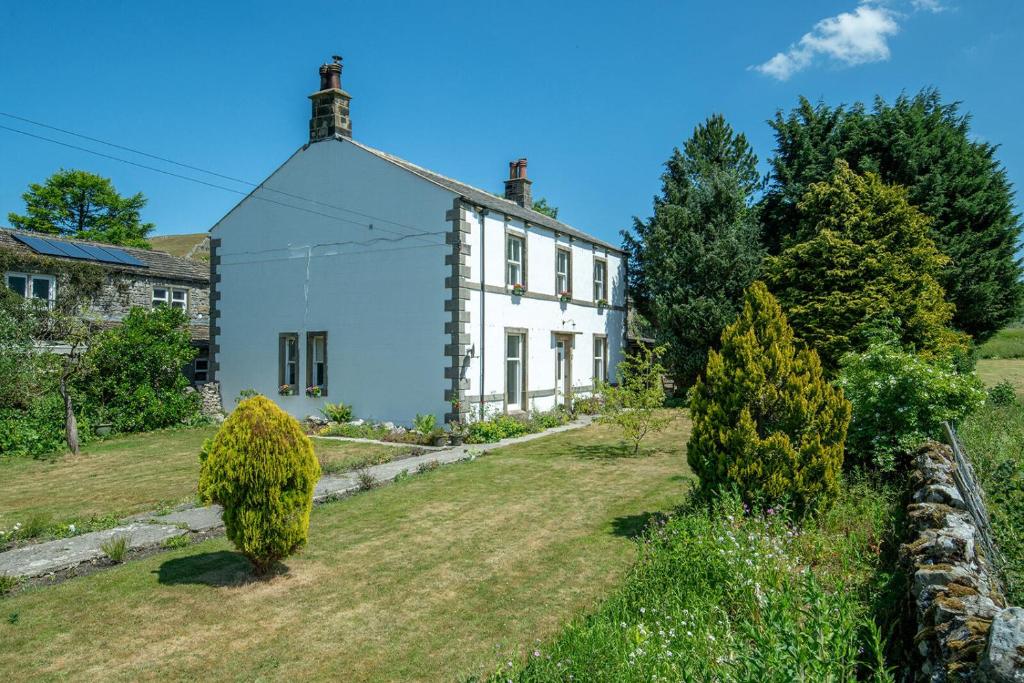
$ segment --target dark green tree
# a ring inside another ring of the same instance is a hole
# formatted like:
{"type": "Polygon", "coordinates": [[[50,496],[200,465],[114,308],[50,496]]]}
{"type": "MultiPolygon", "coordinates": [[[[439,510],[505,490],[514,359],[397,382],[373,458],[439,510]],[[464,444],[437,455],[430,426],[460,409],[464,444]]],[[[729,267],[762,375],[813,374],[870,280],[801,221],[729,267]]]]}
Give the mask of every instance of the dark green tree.
{"type": "Polygon", "coordinates": [[[549,205],[546,199],[542,197],[538,200],[534,201],[532,207],[533,210],[548,216],[553,219],[557,219],[559,210],[558,207],[549,205]]]}
{"type": "Polygon", "coordinates": [[[996,146],[971,138],[969,115],[961,113],[959,103],[943,103],[939,91],[929,88],[912,97],[901,95],[892,105],[877,97],[871,110],[858,103],[851,107],[814,105],[802,97],[798,106],[786,115],[780,110],[770,123],[775,130],[776,146],[769,186],[761,204],[766,246],[774,254],[782,250],[799,226],[798,205],[812,183],[826,181],[836,159],[845,160],[856,172],[875,172],[887,183],[906,186],[910,202],[932,218],[931,237],[949,262],[938,278],[956,308],[953,325],[971,335],[979,343],[1019,316],[1024,295],[1021,283],[1021,262],[1016,256],[1022,225],[1013,208],[1013,191],[1002,165],[995,157],[996,146]]]}
{"type": "Polygon", "coordinates": [[[629,292],[639,312],[652,323],[658,343],[666,346],[665,365],[680,387],[690,385],[706,365],[708,349],[718,343],[723,328],[733,320],[742,305],[743,290],[758,276],[763,256],[752,198],[760,185],[756,157],[743,134],[737,134],[721,115],[714,115],[696,128],[691,138],[666,162],[661,195],[654,198],[652,217],[645,221],[636,217],[632,230],[623,232],[624,244],[629,257],[629,292]]]}
{"type": "Polygon", "coordinates": [[[148,248],[147,236],[155,229],[153,223],[141,223],[140,213],[147,201],[141,192],[125,198],[117,192],[110,179],[86,171],[62,169],[49,177],[44,184],[32,183],[22,196],[26,204],[26,213],[22,215],[12,212],[7,215],[12,227],[24,230],[90,240],[119,245],[148,248]]]}

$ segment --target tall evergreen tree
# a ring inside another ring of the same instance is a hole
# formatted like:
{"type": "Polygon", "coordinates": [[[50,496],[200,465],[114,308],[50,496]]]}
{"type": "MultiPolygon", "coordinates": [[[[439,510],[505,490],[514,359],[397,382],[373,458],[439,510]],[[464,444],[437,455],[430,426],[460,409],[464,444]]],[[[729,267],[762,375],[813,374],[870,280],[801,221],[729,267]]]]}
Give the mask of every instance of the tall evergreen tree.
{"type": "Polygon", "coordinates": [[[910,202],[932,218],[931,237],[950,261],[938,278],[955,306],[954,325],[981,342],[1019,315],[1024,297],[1021,263],[1016,256],[1022,225],[1013,208],[1013,191],[1002,165],[995,157],[996,146],[970,139],[970,117],[960,111],[959,103],[943,104],[939,91],[929,88],[912,97],[901,96],[891,105],[877,97],[870,112],[861,104],[833,108],[821,103],[814,105],[804,98],[787,116],[779,110],[771,124],[775,131],[776,147],[768,189],[761,205],[767,247],[775,254],[783,249],[799,225],[798,204],[812,183],[827,180],[836,159],[845,160],[856,172],[876,172],[885,183],[905,185],[910,202]]]}
{"type": "Polygon", "coordinates": [[[148,200],[140,193],[125,198],[117,192],[110,179],[89,172],[77,170],[60,170],[52,175],[42,184],[32,183],[22,196],[26,204],[26,214],[8,213],[8,219],[15,228],[42,233],[72,237],[119,245],[148,248],[147,236],[154,228],[153,223],[142,223],[140,213],[148,200]]]}
{"type": "Polygon", "coordinates": [[[906,190],[898,185],[885,185],[875,173],[856,175],[844,161],[838,160],[830,181],[811,184],[798,208],[798,226],[782,253],[767,260],[766,280],[781,303],[799,340],[818,351],[825,368],[834,370],[844,353],[863,350],[881,325],[890,329],[904,346],[931,355],[947,355],[964,342],[948,327],[953,312],[936,277],[948,260],[938,250],[929,235],[929,218],[908,202],[906,190]]]}
{"type": "Polygon", "coordinates": [[[639,312],[652,323],[658,343],[666,345],[665,365],[680,386],[690,385],[706,365],[708,349],[717,344],[723,328],[734,319],[742,304],[743,291],[758,275],[763,255],[752,197],[760,185],[756,157],[743,134],[737,134],[721,115],[714,115],[696,128],[691,138],[667,160],[661,195],[654,198],[652,217],[645,221],[636,217],[632,231],[623,231],[624,244],[630,260],[629,275],[630,293],[639,312]]]}

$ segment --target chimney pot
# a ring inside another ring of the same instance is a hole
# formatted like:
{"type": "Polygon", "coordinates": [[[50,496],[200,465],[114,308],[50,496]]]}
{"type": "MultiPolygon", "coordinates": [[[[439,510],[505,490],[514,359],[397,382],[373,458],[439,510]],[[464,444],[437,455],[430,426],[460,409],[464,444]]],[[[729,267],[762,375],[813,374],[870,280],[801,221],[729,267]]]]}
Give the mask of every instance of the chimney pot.
{"type": "Polygon", "coordinates": [[[532,194],[531,187],[532,181],[527,178],[527,160],[525,157],[509,162],[509,179],[505,181],[505,198],[516,203],[525,208],[532,208],[532,194]]]}

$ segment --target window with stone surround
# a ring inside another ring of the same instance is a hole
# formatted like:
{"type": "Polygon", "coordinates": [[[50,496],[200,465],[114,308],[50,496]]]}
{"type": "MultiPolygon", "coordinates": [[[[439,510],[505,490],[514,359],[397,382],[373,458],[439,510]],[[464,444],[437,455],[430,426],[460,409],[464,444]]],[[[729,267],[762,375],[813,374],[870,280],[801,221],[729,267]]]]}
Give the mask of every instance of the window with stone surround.
{"type": "Polygon", "coordinates": [[[568,249],[556,248],[556,264],[555,275],[556,283],[555,292],[556,296],[561,296],[565,294],[571,295],[571,253],[568,249]]]}
{"type": "Polygon", "coordinates": [[[327,332],[307,332],[306,365],[306,380],[307,394],[313,388],[318,388],[320,396],[326,396],[328,387],[327,354],[327,332]]]}
{"type": "Polygon", "coordinates": [[[593,348],[594,352],[593,363],[593,382],[596,391],[597,383],[602,383],[607,381],[607,361],[608,357],[607,350],[607,337],[600,335],[593,336],[593,348]]]}
{"type": "Polygon", "coordinates": [[[279,393],[283,395],[295,395],[298,391],[298,370],[299,366],[298,333],[280,333],[279,338],[279,370],[278,377],[279,393]]]}
{"type": "Polygon", "coordinates": [[[597,302],[602,300],[607,301],[607,261],[595,258],[593,270],[593,300],[597,302]]]}
{"type": "Polygon", "coordinates": [[[506,259],[507,263],[506,272],[506,285],[511,287],[517,285],[525,285],[524,238],[517,235],[506,234],[506,259]]]}

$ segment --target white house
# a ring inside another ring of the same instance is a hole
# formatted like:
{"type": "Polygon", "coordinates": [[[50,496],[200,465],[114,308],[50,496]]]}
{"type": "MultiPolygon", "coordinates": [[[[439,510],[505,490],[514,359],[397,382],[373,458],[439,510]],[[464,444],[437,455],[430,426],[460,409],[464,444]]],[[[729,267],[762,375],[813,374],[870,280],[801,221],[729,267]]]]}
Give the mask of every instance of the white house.
{"type": "Polygon", "coordinates": [[[620,249],[533,210],[525,159],[512,162],[503,199],[352,140],[348,95],[340,86],[341,59],[320,67],[321,89],[313,94],[309,141],[211,229],[211,366],[228,410],[241,390],[253,389],[271,397],[295,417],[313,414],[327,401],[351,403],[358,417],[408,424],[417,413],[432,413],[442,419],[473,419],[496,412],[544,411],[592,389],[595,378],[612,380],[625,341],[625,263],[620,249]]]}

